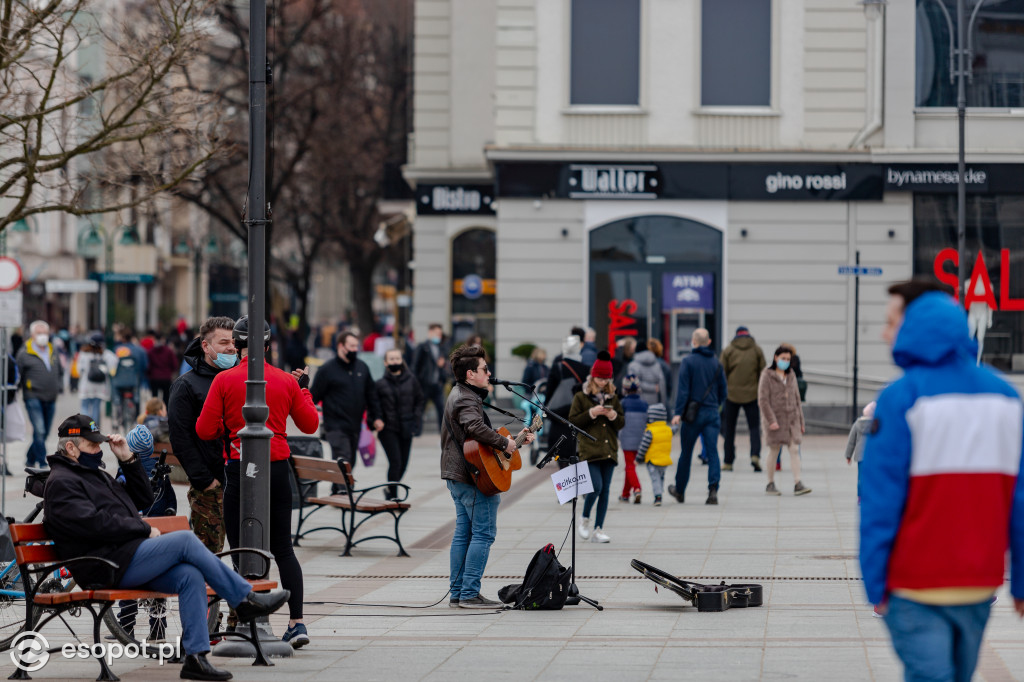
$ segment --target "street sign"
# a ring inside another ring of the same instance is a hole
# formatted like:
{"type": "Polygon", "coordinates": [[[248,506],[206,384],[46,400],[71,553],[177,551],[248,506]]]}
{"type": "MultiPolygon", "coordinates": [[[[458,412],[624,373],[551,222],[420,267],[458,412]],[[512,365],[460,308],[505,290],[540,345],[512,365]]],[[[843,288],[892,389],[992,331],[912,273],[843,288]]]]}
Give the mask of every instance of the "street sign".
{"type": "Polygon", "coordinates": [[[881,267],[870,267],[855,265],[838,266],[838,275],[857,276],[880,276],[884,273],[881,267]]]}
{"type": "Polygon", "coordinates": [[[484,291],[483,281],[478,275],[470,274],[463,278],[463,294],[467,299],[474,300],[480,298],[484,291]]]}
{"type": "Polygon", "coordinates": [[[45,291],[48,293],[96,293],[100,290],[100,285],[99,281],[91,279],[73,279],[69,280],[47,280],[45,283],[45,291]]]}
{"type": "Polygon", "coordinates": [[[0,257],[0,291],[11,291],[20,287],[22,280],[22,272],[19,264],[15,259],[7,257],[0,257]]]}
{"type": "Polygon", "coordinates": [[[0,291],[0,327],[20,327],[23,323],[23,298],[21,289],[9,291],[0,291]]]}

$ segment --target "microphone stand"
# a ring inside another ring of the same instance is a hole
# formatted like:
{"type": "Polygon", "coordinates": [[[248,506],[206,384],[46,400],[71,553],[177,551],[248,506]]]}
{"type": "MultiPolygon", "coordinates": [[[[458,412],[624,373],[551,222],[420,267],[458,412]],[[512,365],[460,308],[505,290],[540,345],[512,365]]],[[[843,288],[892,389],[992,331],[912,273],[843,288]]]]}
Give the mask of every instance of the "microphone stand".
{"type": "MultiPolygon", "coordinates": [[[[576,516],[578,495],[574,495],[572,499],[571,513],[572,515],[570,531],[572,536],[571,551],[571,565],[570,570],[571,582],[567,590],[566,605],[577,605],[582,601],[602,612],[604,607],[600,606],[598,601],[581,594],[575,581],[576,549],[576,516]]],[[[535,402],[506,386],[507,390],[531,404],[539,408],[544,414],[566,426],[577,435],[581,434],[592,441],[597,441],[595,437],[553,412],[544,405],[535,402]]],[[[540,470],[554,458],[559,447],[567,437],[563,433],[553,446],[549,447],[545,457],[535,466],[540,470]]],[[[579,458],[575,448],[569,459],[570,466],[565,469],[573,468],[575,485],[578,490],[578,477],[577,466],[579,458]]]]}

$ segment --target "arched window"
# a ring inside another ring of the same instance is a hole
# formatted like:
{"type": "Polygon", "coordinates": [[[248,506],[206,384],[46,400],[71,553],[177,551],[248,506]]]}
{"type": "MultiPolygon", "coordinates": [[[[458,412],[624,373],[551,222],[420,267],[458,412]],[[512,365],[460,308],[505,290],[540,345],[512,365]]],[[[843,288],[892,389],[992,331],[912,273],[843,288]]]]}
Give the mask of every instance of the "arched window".
{"type": "Polygon", "coordinates": [[[493,342],[495,333],[496,253],[496,236],[494,230],[483,228],[471,228],[457,235],[452,242],[452,307],[452,333],[455,343],[459,343],[474,333],[480,334],[488,341],[493,342]]]}

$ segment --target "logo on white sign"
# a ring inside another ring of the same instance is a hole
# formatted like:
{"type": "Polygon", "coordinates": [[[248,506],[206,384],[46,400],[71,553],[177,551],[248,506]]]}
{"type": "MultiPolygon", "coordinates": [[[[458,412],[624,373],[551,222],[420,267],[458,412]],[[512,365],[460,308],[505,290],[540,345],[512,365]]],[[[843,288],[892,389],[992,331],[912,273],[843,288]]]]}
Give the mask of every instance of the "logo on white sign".
{"type": "Polygon", "coordinates": [[[560,504],[567,502],[579,495],[583,495],[594,491],[593,483],[589,474],[589,465],[585,462],[579,462],[555,473],[551,477],[560,504]]]}

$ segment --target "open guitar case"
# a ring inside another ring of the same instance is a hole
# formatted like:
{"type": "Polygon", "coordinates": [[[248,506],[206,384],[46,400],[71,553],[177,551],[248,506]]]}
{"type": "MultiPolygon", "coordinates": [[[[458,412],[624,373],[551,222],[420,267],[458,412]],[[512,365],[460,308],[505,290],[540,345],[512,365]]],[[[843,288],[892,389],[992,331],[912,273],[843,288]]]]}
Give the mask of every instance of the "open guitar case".
{"type": "Polygon", "coordinates": [[[653,582],[674,592],[693,605],[701,612],[720,612],[731,608],[760,607],[763,602],[763,590],[760,584],[727,584],[723,581],[720,585],[706,585],[683,580],[657,568],[635,559],[630,562],[632,567],[653,582]]]}

